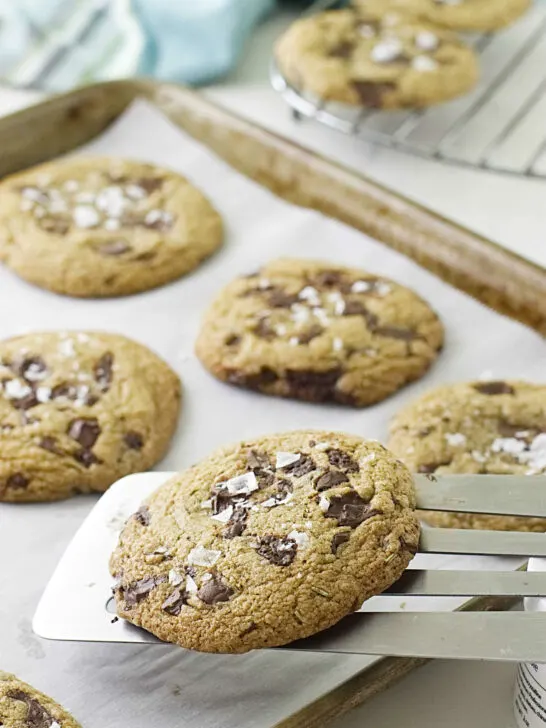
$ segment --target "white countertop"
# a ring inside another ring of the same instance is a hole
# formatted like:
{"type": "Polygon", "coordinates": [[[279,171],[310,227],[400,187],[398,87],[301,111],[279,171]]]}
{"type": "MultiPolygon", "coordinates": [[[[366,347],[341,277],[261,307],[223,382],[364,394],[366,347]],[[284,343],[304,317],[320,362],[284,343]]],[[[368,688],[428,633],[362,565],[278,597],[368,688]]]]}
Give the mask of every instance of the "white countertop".
{"type": "MultiPolygon", "coordinates": [[[[533,260],[546,266],[546,247],[544,243],[546,182],[516,180],[453,168],[384,149],[376,149],[356,139],[343,136],[309,122],[294,123],[284,103],[268,86],[267,67],[272,41],[291,18],[288,12],[269,21],[257,32],[246,51],[239,67],[222,85],[208,89],[207,93],[227,107],[303,144],[344,163],[533,260]]],[[[459,728],[463,725],[484,728],[514,728],[511,706],[515,667],[507,664],[435,661],[415,672],[396,686],[335,722],[335,728],[392,728],[399,725],[423,728],[459,728]]],[[[36,95],[0,88],[0,115],[32,102],[36,95]]]]}

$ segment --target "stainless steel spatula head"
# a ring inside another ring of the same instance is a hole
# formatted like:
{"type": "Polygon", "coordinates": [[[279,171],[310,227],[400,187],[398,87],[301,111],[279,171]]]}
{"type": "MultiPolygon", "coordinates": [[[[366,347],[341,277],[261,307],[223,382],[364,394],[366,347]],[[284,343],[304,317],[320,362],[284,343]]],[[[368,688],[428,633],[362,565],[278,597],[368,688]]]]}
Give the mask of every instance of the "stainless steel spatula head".
{"type": "MultiPolygon", "coordinates": [[[[546,614],[497,611],[468,611],[488,608],[506,609],[523,596],[546,596],[546,573],[524,571],[527,557],[546,556],[546,533],[503,532],[424,528],[421,536],[419,552],[410,569],[382,595],[368,600],[361,611],[344,619],[333,628],[280,649],[335,653],[523,661],[546,661],[546,614]]],[[[125,520],[136,511],[142,500],[174,474],[170,473],[149,473],[128,476],[117,483],[101,498],[68,547],[41,599],[33,623],[35,632],[44,638],[64,640],[163,644],[151,634],[115,617],[108,561],[125,520]]],[[[537,517],[546,517],[546,481],[543,476],[432,476],[420,475],[416,477],[417,501],[420,509],[537,517]]]]}

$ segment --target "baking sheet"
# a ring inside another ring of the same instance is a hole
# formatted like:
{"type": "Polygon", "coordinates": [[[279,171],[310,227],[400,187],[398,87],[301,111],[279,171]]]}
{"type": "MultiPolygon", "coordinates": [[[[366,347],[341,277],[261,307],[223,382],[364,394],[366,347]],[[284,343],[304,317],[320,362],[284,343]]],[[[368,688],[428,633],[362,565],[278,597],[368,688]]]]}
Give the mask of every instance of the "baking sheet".
{"type": "MultiPolygon", "coordinates": [[[[151,107],[139,101],[86,152],[124,155],[170,166],[186,175],[205,191],[227,221],[226,247],[191,276],[158,290],[121,299],[98,301],[71,300],[31,287],[4,269],[0,270],[1,338],[37,329],[96,328],[123,333],[151,346],[179,372],[184,382],[185,398],[180,427],[171,452],[158,469],[175,471],[194,462],[222,443],[267,432],[300,427],[340,429],[385,441],[389,417],[410,398],[439,383],[480,376],[507,377],[523,376],[544,382],[545,340],[522,326],[501,317],[433,277],[407,259],[339,223],[281,201],[232,170],[186,136],[151,107]],[[230,388],[209,377],[192,354],[201,312],[219,287],[238,274],[251,271],[265,261],[280,255],[295,255],[360,266],[407,284],[431,301],[447,325],[447,343],[440,360],[426,378],[384,403],[365,411],[290,402],[230,388]]],[[[59,699],[74,711],[86,728],[117,728],[130,722],[132,728],[143,728],[149,724],[228,728],[273,725],[369,664],[367,659],[268,652],[237,657],[191,654],[169,647],[94,645],[42,642],[32,634],[30,621],[41,592],[68,542],[94,503],[97,497],[82,497],[60,504],[20,506],[0,505],[0,548],[3,576],[0,587],[0,664],[59,699]]]]}

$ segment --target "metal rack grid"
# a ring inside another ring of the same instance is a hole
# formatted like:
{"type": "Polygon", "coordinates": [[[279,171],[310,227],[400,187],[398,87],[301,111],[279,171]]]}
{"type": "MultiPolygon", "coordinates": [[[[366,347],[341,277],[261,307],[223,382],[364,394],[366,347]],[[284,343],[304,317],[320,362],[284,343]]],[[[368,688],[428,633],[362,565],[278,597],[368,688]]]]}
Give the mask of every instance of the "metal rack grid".
{"type": "MultiPolygon", "coordinates": [[[[447,163],[509,175],[540,179],[546,178],[546,2],[538,0],[530,11],[516,24],[497,34],[469,36],[468,40],[480,55],[482,70],[481,81],[474,91],[456,100],[425,110],[387,112],[360,108],[320,100],[291,86],[282,75],[273,60],[271,67],[271,81],[274,88],[281,93],[297,118],[309,118],[347,134],[353,135],[386,147],[394,148],[447,163]]],[[[313,9],[323,9],[336,3],[323,0],[313,9]]]]}

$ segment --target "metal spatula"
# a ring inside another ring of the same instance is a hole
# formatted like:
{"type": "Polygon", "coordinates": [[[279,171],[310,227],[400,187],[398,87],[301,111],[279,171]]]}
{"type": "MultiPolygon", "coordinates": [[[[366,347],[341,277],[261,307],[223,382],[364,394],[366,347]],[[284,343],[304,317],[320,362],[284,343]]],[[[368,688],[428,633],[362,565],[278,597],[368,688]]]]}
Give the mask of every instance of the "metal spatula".
{"type": "MultiPolygon", "coordinates": [[[[437,559],[431,569],[410,568],[384,595],[365,602],[365,611],[348,616],[334,627],[311,638],[292,643],[281,649],[335,653],[546,662],[546,614],[496,611],[436,611],[446,607],[444,597],[456,597],[460,599],[451,609],[484,609],[476,597],[490,597],[487,609],[505,608],[522,596],[546,596],[546,573],[523,571],[527,556],[546,556],[546,534],[424,528],[418,551],[427,561],[437,559]],[[447,570],[442,567],[448,553],[451,560],[484,557],[479,560],[479,570],[447,570]],[[401,611],[401,596],[425,606],[427,611],[401,611]],[[385,611],[384,600],[391,600],[393,611],[385,611]],[[381,599],[384,611],[373,611],[381,599]]],[[[44,638],[85,641],[159,643],[154,636],[114,617],[108,560],[124,520],[135,511],[141,501],[167,479],[172,473],[149,473],[130,476],[118,482],[103,496],[86,520],[65,553],[42,598],[34,619],[35,632],[44,638]]],[[[542,476],[420,476],[416,478],[419,509],[546,518],[546,479],[542,476]]]]}

